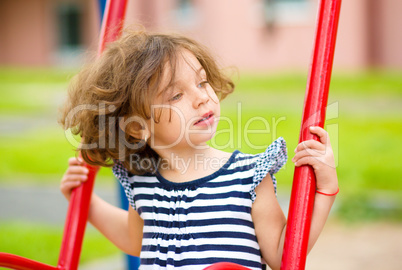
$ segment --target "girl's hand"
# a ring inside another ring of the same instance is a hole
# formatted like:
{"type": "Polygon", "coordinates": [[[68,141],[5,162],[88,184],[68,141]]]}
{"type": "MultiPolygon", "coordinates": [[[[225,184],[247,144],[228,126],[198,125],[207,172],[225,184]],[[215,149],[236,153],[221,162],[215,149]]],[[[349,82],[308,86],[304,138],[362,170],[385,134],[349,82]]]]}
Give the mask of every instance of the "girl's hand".
{"type": "Polygon", "coordinates": [[[310,132],[318,136],[320,141],[312,140],[303,141],[296,147],[295,152],[296,154],[292,160],[295,164],[295,166],[310,165],[313,167],[316,176],[317,186],[317,190],[329,194],[334,194],[338,189],[338,182],[336,172],[335,162],[333,152],[328,134],[323,128],[315,126],[317,127],[310,127],[310,132]]]}
{"type": "Polygon", "coordinates": [[[69,166],[62,179],[61,178],[60,189],[61,191],[68,201],[69,199],[70,201],[70,196],[73,189],[78,187],[84,182],[88,179],[87,178],[89,170],[85,167],[83,166],[83,162],[79,160],[80,159],[73,157],[75,158],[70,158],[68,161],[69,166]]]}

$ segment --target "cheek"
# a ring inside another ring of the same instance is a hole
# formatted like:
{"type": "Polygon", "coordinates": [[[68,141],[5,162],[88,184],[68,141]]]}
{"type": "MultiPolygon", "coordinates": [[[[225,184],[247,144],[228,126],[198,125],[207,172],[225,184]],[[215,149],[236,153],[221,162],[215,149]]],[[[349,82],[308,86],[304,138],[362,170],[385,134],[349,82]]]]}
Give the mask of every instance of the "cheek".
{"type": "Polygon", "coordinates": [[[216,115],[217,113],[220,117],[220,105],[219,101],[218,101],[216,109],[216,115]]]}
{"type": "Polygon", "coordinates": [[[178,107],[172,107],[163,112],[163,114],[161,118],[161,122],[163,121],[172,128],[184,127],[187,122],[189,116],[189,112],[182,108],[178,107]]]}
{"type": "Polygon", "coordinates": [[[159,138],[163,140],[167,143],[171,143],[173,141],[177,140],[181,137],[185,127],[186,120],[185,116],[186,114],[177,108],[171,109],[163,109],[161,115],[157,118],[157,122],[154,122],[151,128],[151,132],[155,135],[155,139],[159,139],[159,138]]]}
{"type": "Polygon", "coordinates": [[[160,123],[155,123],[152,132],[151,131],[152,135],[151,147],[155,149],[159,147],[172,146],[176,145],[181,139],[183,137],[181,128],[172,124],[171,122],[162,122],[162,119],[160,123]]]}
{"type": "Polygon", "coordinates": [[[216,93],[213,89],[212,87],[208,87],[207,92],[207,93],[209,97],[214,103],[218,103],[220,102],[218,97],[216,93]]]}

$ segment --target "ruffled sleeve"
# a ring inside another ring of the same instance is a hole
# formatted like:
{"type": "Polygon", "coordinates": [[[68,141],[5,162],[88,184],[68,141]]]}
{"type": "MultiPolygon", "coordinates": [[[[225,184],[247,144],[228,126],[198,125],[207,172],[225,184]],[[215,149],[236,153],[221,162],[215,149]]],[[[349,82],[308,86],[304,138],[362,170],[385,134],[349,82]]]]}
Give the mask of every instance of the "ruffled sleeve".
{"type": "Polygon", "coordinates": [[[257,160],[255,164],[255,169],[253,179],[253,183],[250,191],[252,202],[254,202],[256,198],[256,194],[255,189],[261,182],[268,173],[269,173],[272,179],[274,185],[275,193],[276,195],[277,182],[274,174],[278,172],[282,166],[287,162],[287,156],[286,143],[284,139],[280,137],[271,144],[263,153],[259,154],[257,160]]]}
{"type": "Polygon", "coordinates": [[[136,210],[133,193],[134,186],[134,182],[131,179],[127,170],[120,161],[116,161],[114,166],[112,170],[114,175],[120,182],[124,189],[125,193],[130,205],[136,210]]]}

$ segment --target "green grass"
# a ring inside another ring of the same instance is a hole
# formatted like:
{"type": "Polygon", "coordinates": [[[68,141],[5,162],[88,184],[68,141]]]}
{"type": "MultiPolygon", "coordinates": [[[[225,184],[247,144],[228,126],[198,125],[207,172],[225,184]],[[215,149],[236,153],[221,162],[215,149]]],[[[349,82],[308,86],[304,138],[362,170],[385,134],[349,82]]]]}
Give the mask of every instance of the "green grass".
{"type": "MultiPolygon", "coordinates": [[[[21,256],[44,263],[55,266],[57,265],[63,232],[63,229],[58,226],[54,226],[46,224],[13,222],[0,222],[0,251],[21,256]]],[[[89,227],[86,231],[83,244],[80,261],[83,264],[96,258],[101,258],[107,256],[111,256],[119,253],[118,249],[110,243],[107,239],[102,236],[93,228],[89,227]]]]}
{"type": "Polygon", "coordinates": [[[45,85],[52,84],[64,84],[68,82],[72,78],[76,72],[76,70],[63,69],[51,68],[53,69],[45,68],[20,68],[4,67],[0,67],[0,83],[3,84],[24,84],[22,85],[39,84],[45,85]]]}
{"type": "Polygon", "coordinates": [[[0,68],[0,114],[24,115],[25,114],[54,113],[56,107],[60,104],[68,82],[72,77],[74,73],[70,70],[46,69],[24,69],[0,68]]]}
{"type": "MultiPolygon", "coordinates": [[[[21,133],[5,136],[0,136],[2,143],[0,143],[0,151],[3,155],[0,155],[0,183],[10,183],[17,179],[22,182],[32,182],[51,183],[58,182],[67,167],[67,159],[76,155],[75,147],[68,141],[62,128],[55,125],[55,127],[47,128],[40,130],[33,130],[21,133]]],[[[112,176],[111,171],[107,169],[102,169],[99,174],[101,176],[112,176]]]]}
{"type": "MultiPolygon", "coordinates": [[[[343,192],[350,194],[364,193],[366,189],[375,190],[402,190],[402,171],[396,158],[402,149],[399,139],[402,129],[402,73],[373,71],[365,73],[334,74],[328,103],[336,103],[335,116],[327,122],[339,164],[338,171],[343,192]]],[[[59,97],[60,101],[66,93],[67,84],[73,73],[69,71],[47,70],[14,70],[0,69],[0,90],[14,84],[25,91],[17,99],[13,89],[1,92],[0,105],[9,103],[10,107],[0,107],[0,119],[10,119],[15,130],[0,133],[0,182],[8,182],[26,177],[33,181],[57,181],[65,170],[67,158],[74,155],[74,148],[67,140],[65,134],[56,121],[57,107],[50,97],[59,97]],[[37,128],[34,125],[42,119],[48,119],[48,123],[37,128]]],[[[245,152],[254,153],[260,152],[276,138],[282,136],[287,140],[290,157],[297,143],[304,95],[306,76],[294,73],[285,73],[264,76],[248,75],[241,76],[235,93],[222,102],[222,114],[227,120],[221,120],[217,136],[213,139],[212,144],[227,151],[239,149],[245,152]],[[265,129],[267,134],[244,133],[247,124],[248,130],[265,129]]],[[[287,186],[291,185],[293,168],[290,161],[284,170],[281,181],[287,186]]],[[[111,174],[105,171],[104,176],[111,174]]]]}
{"type": "MultiPolygon", "coordinates": [[[[365,95],[366,94],[380,93],[383,94],[396,94],[400,96],[402,89],[401,71],[395,70],[372,70],[356,72],[345,72],[335,70],[332,76],[331,83],[331,89],[335,90],[339,93],[349,93],[351,92],[365,95]]],[[[270,89],[294,93],[302,90],[302,93],[306,89],[307,77],[307,70],[305,73],[298,71],[297,72],[261,74],[241,74],[236,77],[236,85],[241,89],[248,89],[254,91],[265,92],[270,89]]]]}

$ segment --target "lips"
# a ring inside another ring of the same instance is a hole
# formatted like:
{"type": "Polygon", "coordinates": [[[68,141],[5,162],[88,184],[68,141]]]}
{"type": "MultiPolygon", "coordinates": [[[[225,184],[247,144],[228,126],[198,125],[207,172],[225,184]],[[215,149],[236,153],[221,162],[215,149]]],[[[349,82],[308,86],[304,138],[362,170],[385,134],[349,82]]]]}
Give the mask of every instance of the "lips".
{"type": "Polygon", "coordinates": [[[194,123],[194,125],[211,124],[211,120],[213,122],[214,113],[211,111],[203,115],[201,119],[194,123]]]}

